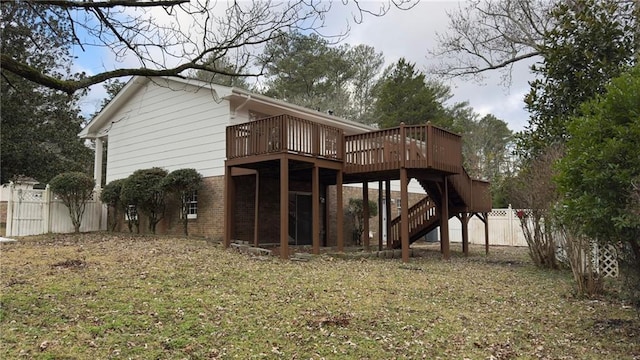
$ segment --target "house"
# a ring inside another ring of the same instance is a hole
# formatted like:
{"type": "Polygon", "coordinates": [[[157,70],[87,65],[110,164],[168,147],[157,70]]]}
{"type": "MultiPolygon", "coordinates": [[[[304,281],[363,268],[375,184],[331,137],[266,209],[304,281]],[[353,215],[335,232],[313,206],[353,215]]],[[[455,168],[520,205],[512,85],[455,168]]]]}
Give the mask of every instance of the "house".
{"type": "MultiPolygon", "coordinates": [[[[487,183],[470,179],[462,167],[460,136],[428,124],[381,130],[243,90],[187,79],[163,77],[134,77],[82,131],[79,137],[95,140],[96,153],[94,175],[98,184],[126,177],[139,168],[161,167],[170,171],[182,168],[194,168],[204,176],[204,185],[197,195],[197,208],[189,225],[191,233],[222,239],[227,247],[232,240],[246,240],[257,246],[278,245],[282,257],[288,257],[288,244],[308,244],[318,253],[320,246],[335,246],[341,251],[345,245],[343,205],[345,184],[360,184],[363,198],[369,197],[369,183],[378,184],[378,201],[391,198],[391,181],[400,181],[399,207],[401,216],[393,220],[388,215],[386,223],[378,221],[378,234],[387,233],[388,246],[403,247],[403,258],[408,258],[409,243],[440,224],[443,255],[448,258],[448,221],[441,221],[455,215],[465,222],[472,215],[485,216],[492,209],[487,183]],[[415,194],[410,204],[408,184],[413,177],[430,196],[415,194]],[[103,174],[103,149],[106,153],[106,174],[103,174]]],[[[172,231],[179,219],[175,210],[160,225],[160,231],[172,231]]],[[[385,201],[386,214],[391,214],[390,201],[385,201]]]]}

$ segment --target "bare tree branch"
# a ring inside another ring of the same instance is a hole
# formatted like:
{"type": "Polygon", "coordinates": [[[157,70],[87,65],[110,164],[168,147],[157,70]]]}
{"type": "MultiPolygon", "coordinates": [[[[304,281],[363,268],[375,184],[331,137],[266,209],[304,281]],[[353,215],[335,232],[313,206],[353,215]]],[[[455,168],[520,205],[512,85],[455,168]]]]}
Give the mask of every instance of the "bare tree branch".
{"type": "MultiPolygon", "coordinates": [[[[211,71],[207,66],[191,63],[186,63],[173,68],[155,70],[144,68],[131,68],[108,71],[76,80],[71,79],[67,80],[63,80],[40,72],[15,60],[2,53],[2,67],[7,70],[17,75],[52,89],[59,90],[71,95],[79,90],[105,81],[109,79],[135,75],[144,76],[181,76],[180,74],[186,70],[191,69],[211,71]]],[[[258,76],[262,74],[239,75],[235,72],[218,69],[215,72],[222,75],[233,76],[258,76]]]]}
{"type": "MultiPolygon", "coordinates": [[[[10,72],[36,83],[71,94],[79,90],[112,78],[136,75],[149,76],[183,76],[186,70],[202,70],[229,76],[259,76],[263,70],[254,66],[255,60],[266,43],[293,31],[320,32],[334,3],[321,0],[253,0],[222,2],[214,0],[128,0],[95,1],[73,0],[26,0],[16,1],[0,0],[3,15],[10,14],[12,7],[30,6],[39,18],[34,21],[45,24],[50,21],[64,25],[65,33],[59,36],[68,37],[69,47],[60,51],[57,59],[67,67],[85,54],[89,57],[97,50],[107,50],[99,53],[109,65],[101,72],[90,75],[65,73],[58,69],[44,69],[33,64],[38,62],[36,56],[27,59],[12,57],[3,52],[1,58],[2,72],[10,72]],[[214,60],[228,55],[234,53],[234,62],[246,65],[233,72],[228,69],[216,69],[214,60]],[[139,63],[138,67],[129,65],[132,61],[139,63]]],[[[370,4],[361,0],[342,0],[342,5],[346,11],[345,20],[347,24],[349,15],[358,20],[367,15],[382,16],[392,8],[410,9],[418,0],[387,0],[380,8],[370,8],[370,4]]],[[[0,28],[24,26],[1,15],[0,28]]],[[[40,47],[39,39],[26,34],[26,49],[40,47]]],[[[320,35],[342,40],[346,33],[320,35]]]]}
{"type": "Polygon", "coordinates": [[[506,84],[510,84],[512,66],[523,60],[536,57],[544,45],[542,36],[553,26],[549,11],[558,0],[489,0],[485,1],[475,0],[468,5],[448,14],[449,18],[449,28],[446,33],[438,34],[438,47],[429,54],[441,60],[440,64],[431,68],[429,72],[447,77],[467,76],[476,77],[490,70],[502,70],[503,80],[506,84]]]}
{"type": "MultiPolygon", "coordinates": [[[[187,3],[191,0],[151,0],[147,1],[123,0],[97,1],[93,2],[89,1],[56,0],[38,0],[38,3],[42,5],[47,5],[56,6],[64,8],[83,8],[87,9],[92,8],[104,8],[127,7],[147,7],[168,6],[172,6],[187,3]]],[[[14,2],[17,0],[0,0],[0,3],[5,3],[14,2]]]]}

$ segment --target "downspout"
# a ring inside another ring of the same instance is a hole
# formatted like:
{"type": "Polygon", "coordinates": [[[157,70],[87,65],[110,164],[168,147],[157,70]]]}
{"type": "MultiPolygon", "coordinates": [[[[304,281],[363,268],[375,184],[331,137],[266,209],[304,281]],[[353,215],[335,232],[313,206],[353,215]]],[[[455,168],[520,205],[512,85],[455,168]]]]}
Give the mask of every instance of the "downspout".
{"type": "Polygon", "coordinates": [[[251,94],[249,94],[245,101],[235,108],[231,115],[231,120],[233,120],[236,118],[238,111],[243,109],[246,105],[252,98],[251,94]]]}

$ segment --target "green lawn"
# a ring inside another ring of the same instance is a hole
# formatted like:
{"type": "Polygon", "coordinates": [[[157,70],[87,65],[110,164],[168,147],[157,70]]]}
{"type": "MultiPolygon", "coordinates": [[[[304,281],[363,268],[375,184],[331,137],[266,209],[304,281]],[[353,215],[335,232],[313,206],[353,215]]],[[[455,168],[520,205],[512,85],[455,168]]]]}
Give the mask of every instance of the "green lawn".
{"type": "Polygon", "coordinates": [[[287,359],[391,359],[395,358],[458,359],[640,359],[640,320],[636,310],[614,300],[574,299],[570,273],[538,270],[529,263],[524,250],[494,248],[487,258],[481,248],[473,248],[469,259],[454,253],[452,260],[444,263],[434,251],[405,265],[398,260],[342,260],[323,255],[308,262],[281,261],[276,258],[261,260],[222,249],[219,245],[204,240],[161,237],[140,237],[106,234],[52,235],[1,245],[0,359],[30,358],[71,359],[139,358],[144,359],[250,359],[254,358],[287,359]]]}

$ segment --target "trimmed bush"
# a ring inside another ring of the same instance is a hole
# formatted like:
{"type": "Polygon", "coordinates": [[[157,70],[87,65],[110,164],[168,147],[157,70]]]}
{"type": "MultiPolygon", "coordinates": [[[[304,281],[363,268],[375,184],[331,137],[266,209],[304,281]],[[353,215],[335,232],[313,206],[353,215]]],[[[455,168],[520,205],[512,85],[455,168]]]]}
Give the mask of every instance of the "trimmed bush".
{"type": "Polygon", "coordinates": [[[91,198],[95,185],[95,180],[90,176],[81,172],[67,172],[58,175],[51,180],[49,184],[52,191],[57,194],[69,210],[70,217],[76,233],[79,233],[82,219],[86,206],[87,201],[91,198]]]}

